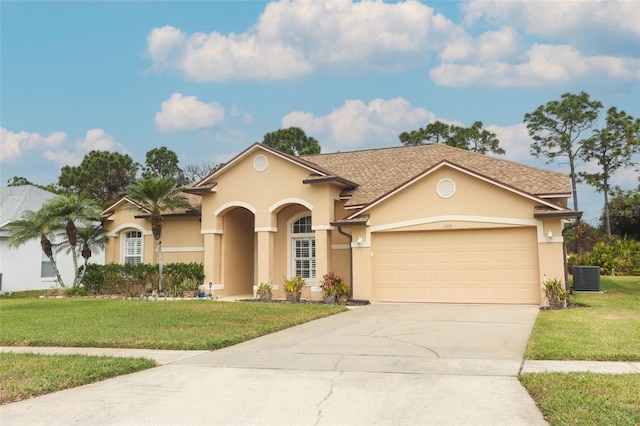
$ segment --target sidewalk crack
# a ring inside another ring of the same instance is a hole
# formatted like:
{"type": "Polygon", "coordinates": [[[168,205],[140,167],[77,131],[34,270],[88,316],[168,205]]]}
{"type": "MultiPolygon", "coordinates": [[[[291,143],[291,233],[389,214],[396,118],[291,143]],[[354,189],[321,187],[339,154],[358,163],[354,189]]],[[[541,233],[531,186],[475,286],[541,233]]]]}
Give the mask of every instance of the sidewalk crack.
{"type": "Polygon", "coordinates": [[[320,424],[323,416],[323,411],[322,406],[325,402],[329,400],[333,393],[334,392],[335,380],[341,377],[344,372],[337,370],[338,365],[342,360],[344,356],[342,354],[336,362],[334,366],[338,374],[330,380],[330,385],[328,393],[325,396],[316,406],[318,411],[317,416],[317,420],[315,424],[316,426],[320,424]]]}
{"type": "MultiPolygon", "coordinates": [[[[431,352],[438,358],[440,358],[440,355],[434,350],[427,346],[422,345],[398,339],[394,339],[394,337],[390,336],[378,336],[394,341],[399,342],[418,347],[425,349],[431,352]]],[[[410,334],[404,334],[407,335],[412,335],[410,334]]]]}

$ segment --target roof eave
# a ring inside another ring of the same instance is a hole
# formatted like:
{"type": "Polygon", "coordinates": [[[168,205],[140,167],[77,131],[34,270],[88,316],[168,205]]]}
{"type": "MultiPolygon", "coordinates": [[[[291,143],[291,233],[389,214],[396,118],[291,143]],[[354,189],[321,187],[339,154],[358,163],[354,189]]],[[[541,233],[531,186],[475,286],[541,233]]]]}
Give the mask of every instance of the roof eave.
{"type": "Polygon", "coordinates": [[[186,188],[181,191],[183,192],[196,195],[200,195],[206,193],[218,192],[217,191],[217,182],[213,182],[211,186],[202,187],[196,188],[186,188]]]}
{"type": "Polygon", "coordinates": [[[346,219],[338,220],[330,222],[331,226],[339,227],[352,226],[358,226],[367,225],[369,220],[370,215],[363,215],[365,216],[350,219],[346,219]]]}
{"type": "Polygon", "coordinates": [[[540,212],[534,213],[534,218],[574,218],[578,219],[582,217],[583,213],[582,211],[568,210],[562,211],[552,211],[540,212]]]}
{"type": "Polygon", "coordinates": [[[342,185],[346,188],[354,189],[358,187],[358,184],[338,176],[323,176],[319,177],[314,177],[308,178],[303,180],[303,184],[307,184],[326,183],[328,182],[333,183],[338,183],[342,185]]]}

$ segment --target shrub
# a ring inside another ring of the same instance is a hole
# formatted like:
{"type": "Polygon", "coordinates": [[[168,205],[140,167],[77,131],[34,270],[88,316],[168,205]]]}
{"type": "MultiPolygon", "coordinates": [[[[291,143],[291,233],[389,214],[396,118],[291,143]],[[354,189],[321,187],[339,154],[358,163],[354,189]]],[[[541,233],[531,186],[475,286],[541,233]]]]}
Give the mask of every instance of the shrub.
{"type": "Polygon", "coordinates": [[[88,264],[81,284],[86,289],[87,293],[94,294],[99,294],[104,286],[105,282],[104,271],[104,265],[88,264]]]}
{"type": "Polygon", "coordinates": [[[609,275],[615,271],[616,275],[640,275],[640,241],[625,239],[615,239],[610,242],[599,242],[594,245],[591,250],[581,255],[571,254],[569,258],[569,267],[584,265],[585,266],[600,266],[602,274],[609,275]]]}
{"type": "Polygon", "coordinates": [[[272,297],[272,291],[273,287],[271,283],[269,282],[261,282],[257,287],[257,296],[258,294],[260,300],[265,301],[270,301],[272,297]]]}
{"type": "Polygon", "coordinates": [[[324,296],[336,296],[336,298],[345,297],[349,297],[350,293],[350,289],[349,284],[345,282],[343,278],[334,272],[329,272],[323,275],[323,280],[321,285],[322,291],[324,296]]]}
{"type": "Polygon", "coordinates": [[[171,285],[166,287],[167,294],[172,297],[184,297],[185,292],[189,292],[197,290],[199,285],[199,281],[194,278],[184,278],[181,280],[174,279],[172,276],[168,276],[171,278],[171,285]]]}
{"type": "MultiPolygon", "coordinates": [[[[131,297],[141,295],[158,287],[158,265],[144,264],[115,264],[99,265],[89,264],[82,283],[87,292],[93,294],[119,294],[131,297]]],[[[193,262],[191,263],[172,263],[164,266],[165,273],[163,278],[167,292],[171,295],[177,294],[179,298],[186,291],[196,290],[204,278],[204,269],[202,264],[193,262]]]]}
{"type": "Polygon", "coordinates": [[[76,286],[72,287],[67,287],[63,289],[65,297],[82,297],[87,296],[87,290],[83,287],[79,286],[76,286]]]}
{"type": "Polygon", "coordinates": [[[562,300],[566,299],[568,295],[568,291],[567,291],[563,282],[557,279],[550,279],[544,282],[545,292],[546,297],[550,300],[562,300]]]}
{"type": "Polygon", "coordinates": [[[305,280],[301,277],[297,276],[285,281],[284,287],[286,292],[296,293],[301,291],[305,284],[305,280]]]}

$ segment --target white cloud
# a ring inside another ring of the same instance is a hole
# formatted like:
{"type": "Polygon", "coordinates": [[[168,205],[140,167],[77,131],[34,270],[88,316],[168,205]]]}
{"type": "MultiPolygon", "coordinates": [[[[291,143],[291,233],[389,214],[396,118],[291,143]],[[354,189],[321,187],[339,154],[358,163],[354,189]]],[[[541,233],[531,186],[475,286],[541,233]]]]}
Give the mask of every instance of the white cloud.
{"type": "Polygon", "coordinates": [[[439,58],[443,61],[448,62],[467,61],[472,59],[480,61],[487,61],[511,57],[517,53],[521,48],[521,43],[519,34],[512,28],[508,27],[504,27],[498,31],[489,31],[482,34],[475,39],[465,34],[449,42],[439,54],[439,58]]]}
{"type": "Polygon", "coordinates": [[[500,2],[480,0],[461,3],[465,24],[471,25],[481,19],[498,26],[508,24],[524,30],[529,34],[554,38],[563,38],[569,40],[573,43],[578,43],[583,39],[592,40],[594,34],[603,39],[620,38],[633,39],[637,41],[640,37],[640,10],[637,1],[631,0],[622,1],[602,0],[578,1],[504,1],[500,2]]]}
{"type": "Polygon", "coordinates": [[[60,166],[70,165],[74,166],[79,165],[86,154],[92,150],[101,151],[109,151],[120,152],[124,154],[128,153],[122,144],[116,141],[114,137],[108,134],[104,129],[99,128],[95,128],[87,131],[84,138],[77,140],[74,149],[52,150],[48,150],[43,153],[44,157],[60,166]]]}
{"type": "Polygon", "coordinates": [[[23,150],[41,149],[59,146],[65,142],[67,135],[63,132],[53,132],[47,136],[43,136],[36,132],[31,133],[24,131],[17,133],[12,132],[3,127],[0,130],[0,161],[5,162],[13,159],[18,158],[22,155],[23,150]]]}
{"type": "Polygon", "coordinates": [[[429,71],[431,78],[439,85],[453,87],[483,86],[504,88],[509,87],[566,87],[570,85],[581,88],[588,84],[606,85],[613,88],[635,83],[640,80],[640,58],[637,46],[640,41],[640,9],[636,1],[570,1],[560,2],[538,1],[493,1],[475,0],[462,3],[463,24],[467,26],[498,27],[497,31],[487,31],[474,38],[467,33],[453,37],[439,54],[442,63],[429,71]]]}
{"type": "Polygon", "coordinates": [[[360,100],[347,100],[344,105],[324,116],[315,116],[311,113],[300,111],[295,111],[282,118],[282,128],[294,126],[302,128],[310,136],[322,141],[323,150],[330,151],[357,147],[365,144],[369,147],[376,145],[381,146],[392,144],[398,144],[398,135],[402,132],[423,126],[428,122],[435,121],[435,116],[424,108],[414,107],[406,100],[400,97],[392,100],[375,99],[366,104],[360,100]]]}
{"type": "Polygon", "coordinates": [[[124,147],[114,139],[111,135],[107,134],[105,130],[98,128],[88,130],[83,140],[78,141],[77,146],[81,151],[88,152],[93,150],[104,151],[112,151],[123,150],[124,147]]]}
{"type": "Polygon", "coordinates": [[[147,38],[147,52],[153,63],[153,69],[180,71],[190,81],[218,81],[250,79],[290,79],[320,71],[337,72],[354,71],[395,71],[424,64],[429,51],[441,49],[449,39],[462,31],[448,19],[433,13],[433,9],[417,1],[409,1],[391,4],[378,1],[359,1],[324,2],[299,0],[283,1],[267,4],[257,23],[242,34],[198,33],[188,34],[172,26],[152,29],[147,38]]]}
{"type": "Polygon", "coordinates": [[[179,93],[174,93],[170,98],[162,103],[160,112],[155,114],[154,121],[159,131],[163,132],[167,132],[198,129],[208,127],[213,127],[224,119],[225,113],[224,107],[215,102],[205,103],[197,99],[197,96],[185,96],[179,93]]]}
{"type": "Polygon", "coordinates": [[[490,125],[485,127],[486,130],[495,133],[500,142],[500,146],[506,151],[505,155],[499,157],[508,159],[512,161],[521,162],[526,162],[530,163],[532,158],[530,154],[530,147],[533,141],[529,134],[525,123],[519,123],[514,125],[503,127],[504,126],[490,125]]]}
{"type": "Polygon", "coordinates": [[[55,163],[59,166],[63,166],[67,165],[76,166],[80,164],[84,155],[77,151],[64,150],[54,151],[49,150],[43,154],[45,158],[55,163]]]}
{"type": "Polygon", "coordinates": [[[495,87],[535,87],[564,86],[569,83],[580,81],[591,80],[595,81],[609,79],[628,81],[640,81],[640,59],[625,57],[601,56],[583,56],[580,52],[568,45],[534,44],[525,54],[523,59],[518,63],[513,63],[502,61],[478,61],[465,64],[444,63],[430,71],[431,78],[439,85],[454,87],[480,86],[495,87]]]}

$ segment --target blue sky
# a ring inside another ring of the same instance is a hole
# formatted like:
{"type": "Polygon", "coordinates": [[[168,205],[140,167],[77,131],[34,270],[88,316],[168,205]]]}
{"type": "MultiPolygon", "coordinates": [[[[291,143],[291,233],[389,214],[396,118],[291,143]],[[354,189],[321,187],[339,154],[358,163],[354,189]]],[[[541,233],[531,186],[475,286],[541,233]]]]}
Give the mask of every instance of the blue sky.
{"type": "MultiPolygon", "coordinates": [[[[603,112],[613,105],[638,118],[640,110],[640,3],[634,1],[510,2],[386,2],[254,1],[19,2],[0,0],[0,117],[1,135],[0,178],[3,185],[13,176],[23,176],[40,185],[56,182],[62,165],[77,165],[91,148],[123,152],[142,164],[147,150],[164,145],[178,154],[182,165],[228,160],[270,131],[296,125],[320,141],[324,153],[400,145],[396,135],[437,120],[469,126],[478,119],[499,137],[507,153],[503,158],[567,172],[567,165],[532,158],[529,154],[530,139],[522,121],[524,114],[566,92],[585,91],[604,104],[603,112]]],[[[586,219],[593,220],[601,207],[601,195],[582,185],[578,191],[586,219]]],[[[637,171],[627,170],[616,175],[614,183],[628,189],[637,186],[637,171]]]]}

